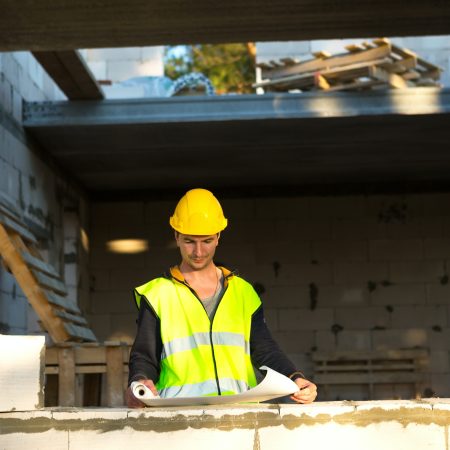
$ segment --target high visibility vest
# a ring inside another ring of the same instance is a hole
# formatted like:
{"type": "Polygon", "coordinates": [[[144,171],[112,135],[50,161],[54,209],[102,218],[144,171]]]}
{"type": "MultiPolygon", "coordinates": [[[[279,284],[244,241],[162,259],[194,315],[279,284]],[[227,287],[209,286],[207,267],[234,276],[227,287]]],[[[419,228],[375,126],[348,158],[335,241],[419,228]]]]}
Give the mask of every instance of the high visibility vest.
{"type": "Polygon", "coordinates": [[[163,347],[160,366],[160,377],[156,384],[160,396],[165,398],[222,395],[231,395],[241,393],[256,385],[256,380],[250,356],[250,337],[252,314],[262,305],[258,295],[249,283],[221,267],[224,277],[224,292],[211,321],[200,300],[186,283],[180,271],[174,267],[171,271],[171,278],[157,278],[135,289],[135,297],[138,308],[142,299],[146,300],[159,318],[161,327],[161,335],[163,347]]]}

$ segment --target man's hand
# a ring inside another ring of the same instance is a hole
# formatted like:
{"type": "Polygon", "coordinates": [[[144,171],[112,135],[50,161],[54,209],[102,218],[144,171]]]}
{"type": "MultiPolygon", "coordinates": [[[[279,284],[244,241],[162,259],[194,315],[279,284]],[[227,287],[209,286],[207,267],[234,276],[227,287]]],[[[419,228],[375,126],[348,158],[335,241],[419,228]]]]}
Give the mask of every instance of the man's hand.
{"type": "Polygon", "coordinates": [[[317,396],[317,386],[313,383],[303,378],[298,378],[293,381],[299,386],[299,391],[295,392],[291,397],[295,402],[304,404],[313,402],[317,396]]]}
{"type": "MultiPolygon", "coordinates": [[[[130,388],[129,386],[126,392],[126,401],[127,407],[132,408],[142,408],[146,406],[146,405],[134,396],[131,390],[131,386],[130,388]]],[[[142,379],[137,381],[139,383],[146,385],[156,397],[158,394],[157,390],[152,380],[148,379],[142,379]]]]}

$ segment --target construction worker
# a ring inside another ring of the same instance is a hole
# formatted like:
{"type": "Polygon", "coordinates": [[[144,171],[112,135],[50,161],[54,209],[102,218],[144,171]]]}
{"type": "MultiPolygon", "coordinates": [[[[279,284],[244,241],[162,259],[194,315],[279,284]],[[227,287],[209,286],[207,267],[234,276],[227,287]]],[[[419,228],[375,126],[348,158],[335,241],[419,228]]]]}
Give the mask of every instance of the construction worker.
{"type": "MultiPolygon", "coordinates": [[[[210,191],[203,189],[194,189],[187,192],[178,203],[170,222],[175,234],[175,240],[181,254],[181,263],[171,269],[163,276],[154,279],[134,290],[135,300],[139,310],[137,335],[131,350],[129,365],[129,384],[134,381],[144,383],[155,394],[165,398],[239,394],[256,385],[254,367],[265,365],[293,379],[300,389],[290,397],[294,402],[309,403],[315,400],[317,393],[315,384],[305,379],[273,339],[266,325],[260,298],[249,283],[226,268],[216,266],[213,259],[222,232],[228,225],[220,204],[210,191]]],[[[128,407],[141,407],[146,406],[134,397],[129,386],[126,395],[128,407]]]]}

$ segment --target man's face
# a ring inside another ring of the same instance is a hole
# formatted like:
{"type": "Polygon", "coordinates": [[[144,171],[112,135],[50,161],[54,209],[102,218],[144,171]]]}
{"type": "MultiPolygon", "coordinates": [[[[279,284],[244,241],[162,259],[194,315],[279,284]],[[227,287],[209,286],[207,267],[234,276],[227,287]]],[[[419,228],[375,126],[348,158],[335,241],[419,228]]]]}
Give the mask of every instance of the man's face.
{"type": "Polygon", "coordinates": [[[200,270],[208,266],[212,262],[219,239],[219,234],[209,235],[187,235],[179,233],[175,233],[175,238],[181,254],[183,262],[188,265],[194,270],[200,270]]]}

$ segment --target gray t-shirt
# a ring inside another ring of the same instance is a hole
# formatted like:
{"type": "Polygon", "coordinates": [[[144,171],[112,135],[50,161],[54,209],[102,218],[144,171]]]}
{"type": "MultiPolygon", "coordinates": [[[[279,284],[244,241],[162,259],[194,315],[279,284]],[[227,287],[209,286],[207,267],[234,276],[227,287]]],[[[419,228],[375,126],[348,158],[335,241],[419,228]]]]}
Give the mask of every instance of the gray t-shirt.
{"type": "Polygon", "coordinates": [[[215,293],[210,297],[201,300],[204,307],[210,319],[211,321],[213,317],[216,309],[218,305],[220,299],[224,288],[223,283],[224,278],[222,275],[221,278],[218,284],[218,287],[215,293]]]}

